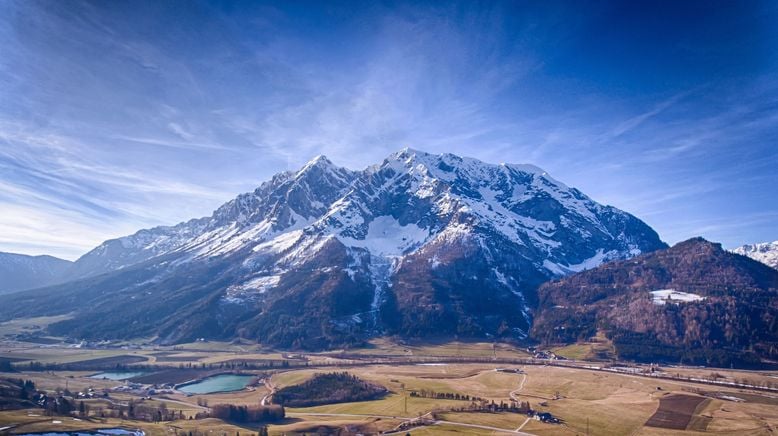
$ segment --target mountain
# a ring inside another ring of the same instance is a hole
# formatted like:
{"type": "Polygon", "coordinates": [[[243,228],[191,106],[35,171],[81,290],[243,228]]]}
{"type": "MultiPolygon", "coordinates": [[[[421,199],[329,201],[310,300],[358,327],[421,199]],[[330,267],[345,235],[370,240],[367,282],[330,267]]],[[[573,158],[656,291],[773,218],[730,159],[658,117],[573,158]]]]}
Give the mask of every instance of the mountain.
{"type": "Polygon", "coordinates": [[[25,293],[0,306],[0,319],[31,315],[72,313],[72,319],[49,326],[52,333],[84,338],[152,337],[161,342],[180,342],[199,337],[218,338],[244,337],[277,347],[319,348],[360,343],[370,335],[393,334],[414,337],[442,335],[527,337],[538,285],[549,279],[666,247],[651,228],[636,218],[613,207],[601,205],[531,165],[490,164],[449,154],[436,155],[405,149],[362,171],[343,170],[324,157],[314,159],[298,171],[278,174],[251,193],[241,195],[216,210],[212,216],[169,227],[158,227],[104,243],[75,262],[71,283],[25,293]]]}
{"type": "Polygon", "coordinates": [[[613,341],[619,357],[647,361],[661,361],[693,363],[720,366],[756,364],[761,358],[778,359],[778,271],[749,258],[723,250],[720,245],[697,238],[677,244],[671,248],[642,255],[632,259],[605,264],[594,269],[544,284],[538,290],[540,304],[532,331],[533,338],[546,343],[568,343],[591,337],[600,329],[613,341]]]}
{"type": "Polygon", "coordinates": [[[189,254],[194,257],[205,258],[228,254],[254,242],[270,239],[281,232],[299,229],[313,222],[327,211],[327,206],[342,196],[355,177],[355,172],[335,167],[325,156],[319,156],[307,164],[299,172],[282,172],[252,192],[241,195],[218,208],[211,217],[195,219],[173,226],[140,230],[133,235],[106,241],[77,260],[69,273],[70,278],[87,277],[128,267],[160,255],[176,252],[189,254]]]}
{"type": "Polygon", "coordinates": [[[37,256],[32,256],[10,253],[0,252],[0,293],[7,293],[27,289],[37,288],[55,283],[62,280],[72,262],[47,255],[37,256]]]}
{"type": "Polygon", "coordinates": [[[776,269],[778,269],[778,241],[770,242],[752,244],[747,244],[732,250],[732,252],[752,258],[776,269]]]}

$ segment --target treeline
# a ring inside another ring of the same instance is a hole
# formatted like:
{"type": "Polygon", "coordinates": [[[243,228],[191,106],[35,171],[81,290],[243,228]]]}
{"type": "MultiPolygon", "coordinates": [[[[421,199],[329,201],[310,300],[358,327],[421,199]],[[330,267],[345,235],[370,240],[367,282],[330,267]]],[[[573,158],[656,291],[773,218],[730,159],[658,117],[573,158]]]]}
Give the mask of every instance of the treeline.
{"type": "MultiPolygon", "coordinates": [[[[141,371],[148,372],[168,370],[175,367],[153,364],[135,364],[131,365],[121,364],[94,364],[89,361],[66,363],[32,361],[21,363],[11,363],[7,361],[0,360],[0,372],[29,371],[141,371]]],[[[192,362],[179,364],[177,369],[191,369],[214,370],[220,369],[241,370],[263,370],[277,368],[303,367],[308,366],[308,362],[302,364],[285,360],[259,360],[255,362],[244,361],[212,363],[202,363],[192,362]]]]}
{"type": "Polygon", "coordinates": [[[37,390],[33,381],[13,378],[0,378],[0,410],[5,410],[35,408],[39,408],[44,409],[44,413],[49,416],[58,415],[66,415],[76,410],[76,404],[72,397],[72,393],[66,390],[64,391],[58,389],[53,395],[46,392],[37,390]]]}
{"type": "Polygon", "coordinates": [[[30,399],[35,394],[36,390],[34,382],[31,380],[26,380],[14,378],[4,378],[0,380],[0,397],[4,397],[24,399],[30,399]]]}
{"type": "Polygon", "coordinates": [[[495,413],[504,412],[526,414],[531,414],[535,412],[531,407],[529,402],[519,402],[511,400],[510,402],[501,401],[498,403],[492,400],[491,402],[483,400],[475,402],[463,407],[455,407],[448,409],[448,411],[457,412],[476,412],[495,413]]]}
{"type": "Polygon", "coordinates": [[[613,342],[621,358],[637,361],[709,366],[718,367],[758,368],[762,366],[760,356],[750,351],[696,344],[669,344],[660,342],[654,335],[634,332],[619,331],[612,335],[613,342]]]}
{"type": "Polygon", "coordinates": [[[365,381],[346,372],[335,372],[331,373],[317,373],[310,379],[300,384],[286,387],[274,392],[272,399],[274,403],[290,407],[307,407],[325,404],[372,400],[384,396],[388,391],[385,387],[365,381]]]}
{"type": "Polygon", "coordinates": [[[229,404],[217,404],[212,407],[210,413],[210,417],[218,418],[227,421],[239,423],[276,422],[282,421],[285,417],[285,410],[283,406],[275,405],[263,406],[265,405],[240,406],[229,404]]]}
{"type": "Polygon", "coordinates": [[[448,392],[438,392],[431,390],[426,389],[422,389],[418,391],[411,391],[409,396],[414,397],[426,398],[439,399],[445,399],[467,401],[480,402],[484,400],[482,398],[465,394],[454,393],[448,392]]]}
{"type": "Polygon", "coordinates": [[[501,412],[524,413],[528,413],[532,411],[529,402],[519,402],[512,400],[509,402],[500,401],[498,404],[494,401],[488,401],[480,397],[463,394],[447,392],[437,392],[433,390],[423,389],[417,391],[411,391],[409,396],[420,398],[443,399],[465,401],[469,401],[470,405],[450,408],[447,410],[458,411],[501,412]]]}
{"type": "Polygon", "coordinates": [[[42,408],[47,416],[60,415],[65,415],[69,414],[76,409],[76,404],[70,392],[58,390],[52,395],[42,391],[38,391],[33,381],[11,378],[2,378],[0,381],[0,410],[5,410],[35,408],[42,408]]]}
{"type": "Polygon", "coordinates": [[[0,410],[8,410],[28,407],[32,405],[31,401],[37,392],[34,384],[31,380],[27,380],[11,378],[0,379],[0,410]]]}

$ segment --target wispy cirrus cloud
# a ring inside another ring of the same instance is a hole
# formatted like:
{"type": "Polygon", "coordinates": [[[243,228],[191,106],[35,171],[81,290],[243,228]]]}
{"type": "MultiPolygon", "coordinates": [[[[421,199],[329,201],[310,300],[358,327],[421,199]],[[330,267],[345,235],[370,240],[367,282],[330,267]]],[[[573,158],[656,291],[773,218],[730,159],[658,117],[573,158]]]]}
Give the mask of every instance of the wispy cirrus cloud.
{"type": "Polygon", "coordinates": [[[244,4],[240,9],[209,2],[81,3],[11,1],[0,4],[0,47],[0,203],[4,212],[0,227],[0,250],[58,254],[71,258],[103,239],[204,215],[238,193],[248,191],[278,171],[296,168],[315,155],[325,154],[338,163],[358,170],[405,146],[472,156],[491,162],[535,163],[601,202],[610,203],[646,219],[671,243],[699,233],[730,245],[762,239],[778,239],[775,225],[757,219],[737,233],[724,225],[778,210],[777,200],[764,188],[776,184],[778,96],[774,56],[753,41],[769,40],[770,28],[758,26],[767,11],[738,8],[740,27],[727,34],[727,45],[705,33],[730,18],[715,9],[696,15],[700,23],[672,22],[673,10],[641,12],[670,15],[659,20],[636,20],[618,4],[605,3],[591,6],[497,3],[307,5],[304,14],[294,3],[244,4]],[[658,35],[652,46],[635,35],[658,35]],[[599,20],[620,15],[619,26],[599,20]],[[683,56],[678,55],[675,41],[683,41],[683,56]],[[651,28],[653,21],[669,24],[661,29],[651,28]]]}

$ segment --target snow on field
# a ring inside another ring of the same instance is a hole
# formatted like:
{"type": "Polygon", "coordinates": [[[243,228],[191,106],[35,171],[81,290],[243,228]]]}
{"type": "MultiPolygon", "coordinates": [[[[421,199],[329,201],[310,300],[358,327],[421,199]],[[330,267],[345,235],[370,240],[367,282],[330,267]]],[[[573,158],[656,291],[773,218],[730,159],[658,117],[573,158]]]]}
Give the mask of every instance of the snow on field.
{"type": "Polygon", "coordinates": [[[429,235],[428,230],[419,227],[415,224],[401,225],[394,217],[386,215],[377,217],[370,222],[367,234],[364,239],[359,239],[343,236],[338,237],[344,245],[351,247],[357,247],[366,248],[371,254],[381,256],[398,256],[403,254],[410,250],[415,249],[425,241],[429,235]]]}
{"type": "Polygon", "coordinates": [[[677,304],[679,302],[692,302],[704,300],[706,298],[697,294],[681,292],[670,289],[662,289],[664,290],[651,291],[653,298],[653,303],[657,305],[664,305],[668,302],[677,304]]]}

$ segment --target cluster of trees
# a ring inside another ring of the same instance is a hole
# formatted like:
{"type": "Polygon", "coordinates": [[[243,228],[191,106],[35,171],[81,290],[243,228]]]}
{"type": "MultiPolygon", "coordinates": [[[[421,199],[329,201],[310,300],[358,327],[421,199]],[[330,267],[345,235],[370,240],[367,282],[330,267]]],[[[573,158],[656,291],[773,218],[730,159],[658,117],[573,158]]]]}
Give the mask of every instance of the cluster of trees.
{"type": "Polygon", "coordinates": [[[411,391],[409,395],[412,397],[430,398],[437,399],[446,399],[479,402],[483,401],[483,399],[479,397],[456,393],[444,392],[437,392],[432,390],[422,389],[419,391],[411,391]]]}
{"type": "MultiPolygon", "coordinates": [[[[13,364],[9,361],[0,359],[0,372],[27,371],[81,371],[85,370],[98,371],[158,371],[162,369],[170,369],[169,366],[146,364],[127,365],[123,364],[103,364],[86,362],[60,363],[55,362],[49,363],[34,361],[13,364]]],[[[287,360],[268,360],[222,362],[218,363],[180,363],[177,368],[182,369],[215,370],[219,369],[242,370],[258,370],[272,368],[289,368],[294,362],[287,360]]]]}
{"type": "MultiPolygon", "coordinates": [[[[243,360],[224,361],[217,364],[212,363],[207,365],[207,369],[218,369],[245,370],[251,370],[267,368],[273,368],[278,367],[283,368],[287,368],[291,365],[289,360],[273,360],[269,359],[265,360],[253,359],[251,361],[243,360]]],[[[205,363],[200,363],[201,368],[206,368],[205,363]]],[[[193,364],[189,362],[188,367],[191,368],[193,364]]],[[[179,367],[183,368],[184,364],[180,364],[179,367]]]]}
{"type": "Polygon", "coordinates": [[[372,400],[382,397],[388,392],[385,387],[362,380],[357,377],[346,372],[335,372],[331,373],[318,373],[312,378],[300,384],[283,388],[275,392],[272,398],[274,403],[290,407],[306,407],[324,404],[372,400]]]}
{"type": "Polygon", "coordinates": [[[32,381],[12,378],[4,378],[0,380],[0,410],[5,410],[23,408],[32,404],[30,402],[36,393],[35,385],[32,381]]]}
{"type": "Polygon", "coordinates": [[[35,384],[30,380],[26,380],[11,378],[2,378],[0,381],[0,410],[32,408],[40,408],[44,409],[44,413],[49,416],[58,415],[67,415],[76,410],[76,405],[71,393],[67,390],[63,391],[59,389],[52,395],[37,390],[35,384]]]}
{"type": "Polygon", "coordinates": [[[285,417],[285,410],[283,406],[275,405],[265,405],[240,406],[229,404],[218,404],[211,407],[210,416],[224,420],[239,423],[276,422],[283,420],[285,417]]]}
{"type": "Polygon", "coordinates": [[[168,409],[165,403],[159,403],[157,407],[147,405],[133,401],[129,401],[126,411],[127,418],[137,420],[141,420],[151,422],[155,422],[170,421],[180,419],[186,419],[182,410],[172,410],[168,409]]]}
{"type": "Polygon", "coordinates": [[[36,391],[35,385],[33,381],[13,378],[4,378],[0,380],[0,397],[6,397],[24,399],[30,399],[36,391]]]}
{"type": "MultiPolygon", "coordinates": [[[[158,422],[180,420],[187,419],[182,410],[169,409],[165,403],[161,403],[156,406],[150,406],[145,404],[141,401],[130,400],[127,405],[111,404],[106,407],[91,407],[82,401],[78,405],[78,412],[80,416],[86,417],[90,416],[102,418],[114,418],[134,420],[150,422],[158,422]]],[[[76,411],[75,407],[72,411],[76,411]]]]}
{"type": "Polygon", "coordinates": [[[483,401],[473,402],[465,407],[455,407],[448,410],[458,412],[487,412],[491,413],[504,412],[527,414],[531,414],[534,412],[529,402],[523,402],[511,401],[507,403],[503,401],[498,403],[481,400],[483,401]]]}
{"type": "Polygon", "coordinates": [[[40,405],[42,405],[47,416],[64,415],[70,415],[76,408],[74,401],[71,398],[63,396],[48,396],[40,394],[40,396],[36,402],[40,405]]]}

